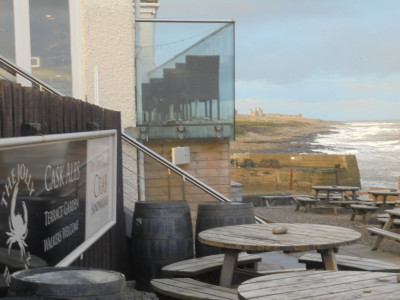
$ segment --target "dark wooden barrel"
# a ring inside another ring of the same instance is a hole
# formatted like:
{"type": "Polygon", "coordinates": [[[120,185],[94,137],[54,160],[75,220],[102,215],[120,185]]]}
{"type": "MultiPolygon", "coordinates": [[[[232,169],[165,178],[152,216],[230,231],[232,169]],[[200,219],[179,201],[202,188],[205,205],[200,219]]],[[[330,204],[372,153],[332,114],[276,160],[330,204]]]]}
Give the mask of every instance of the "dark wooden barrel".
{"type": "Polygon", "coordinates": [[[88,268],[74,267],[44,267],[14,272],[11,276],[11,280],[8,295],[10,297],[22,297],[27,296],[38,297],[42,299],[71,299],[116,300],[125,299],[125,293],[126,281],[124,275],[114,271],[88,268]]]}
{"type": "Polygon", "coordinates": [[[185,201],[159,202],[145,201],[147,202],[136,202],[135,207],[132,225],[132,259],[133,276],[136,281],[136,288],[140,290],[150,290],[150,280],[154,278],[163,278],[168,277],[161,269],[166,265],[179,261],[193,258],[193,234],[189,204],[185,201]]]}
{"type": "Polygon", "coordinates": [[[196,256],[199,257],[222,253],[220,248],[210,246],[200,243],[197,238],[198,233],[207,229],[218,227],[243,224],[250,224],[255,223],[255,216],[253,203],[225,202],[210,202],[208,203],[199,203],[198,208],[196,222],[196,238],[195,242],[196,252],[196,256]]]}

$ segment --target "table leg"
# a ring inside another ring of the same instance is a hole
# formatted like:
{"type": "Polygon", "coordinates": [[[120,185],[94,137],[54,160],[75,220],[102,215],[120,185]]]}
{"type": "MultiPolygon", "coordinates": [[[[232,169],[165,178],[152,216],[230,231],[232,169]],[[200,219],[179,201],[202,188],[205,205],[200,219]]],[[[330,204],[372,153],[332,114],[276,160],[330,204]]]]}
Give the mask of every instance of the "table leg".
{"type": "Polygon", "coordinates": [[[232,281],[235,268],[237,263],[238,257],[240,250],[234,250],[228,249],[226,250],[225,251],[224,260],[221,272],[220,279],[220,286],[226,287],[230,287],[232,285],[232,281]]]}
{"type": "Polygon", "coordinates": [[[387,206],[386,205],[386,201],[387,195],[383,195],[383,207],[387,206]]]}
{"type": "Polygon", "coordinates": [[[356,191],[352,191],[352,199],[355,201],[357,201],[357,196],[356,191]]]}
{"type": "Polygon", "coordinates": [[[335,256],[335,249],[331,248],[332,249],[326,249],[317,251],[321,254],[321,257],[325,267],[325,270],[329,270],[338,271],[338,269],[335,256]]]}
{"type": "Polygon", "coordinates": [[[318,191],[316,188],[314,196],[315,201],[319,201],[318,200],[319,189],[318,191]]]}
{"type": "Polygon", "coordinates": [[[378,199],[378,195],[373,195],[373,199],[374,197],[372,204],[372,206],[377,206],[378,199]]]}
{"type": "MultiPolygon", "coordinates": [[[[394,217],[390,215],[389,219],[387,221],[383,227],[382,229],[386,230],[390,230],[394,222],[394,217]]],[[[382,236],[378,236],[376,239],[374,246],[373,245],[372,250],[377,250],[384,237],[382,236]]]]}

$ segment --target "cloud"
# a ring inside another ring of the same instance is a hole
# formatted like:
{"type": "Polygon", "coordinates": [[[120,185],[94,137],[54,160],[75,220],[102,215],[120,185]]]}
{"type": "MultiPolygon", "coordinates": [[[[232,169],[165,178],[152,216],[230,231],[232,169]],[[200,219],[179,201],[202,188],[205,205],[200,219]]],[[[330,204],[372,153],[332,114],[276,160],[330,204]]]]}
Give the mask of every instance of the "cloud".
{"type": "Polygon", "coordinates": [[[386,92],[391,91],[398,93],[400,92],[400,79],[392,81],[376,82],[354,82],[347,84],[348,88],[357,90],[361,91],[374,92],[382,91],[386,92]]]}

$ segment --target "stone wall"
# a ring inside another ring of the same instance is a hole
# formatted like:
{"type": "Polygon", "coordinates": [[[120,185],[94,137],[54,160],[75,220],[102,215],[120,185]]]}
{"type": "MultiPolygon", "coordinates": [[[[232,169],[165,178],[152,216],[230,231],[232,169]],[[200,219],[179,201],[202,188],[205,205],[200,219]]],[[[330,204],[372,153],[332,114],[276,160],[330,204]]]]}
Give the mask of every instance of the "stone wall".
{"type": "Polygon", "coordinates": [[[360,186],[360,176],[357,161],[354,155],[303,154],[271,154],[249,153],[235,153],[231,155],[231,179],[235,181],[243,184],[243,195],[247,195],[277,192],[306,193],[311,193],[311,185],[343,185],[360,186]]]}

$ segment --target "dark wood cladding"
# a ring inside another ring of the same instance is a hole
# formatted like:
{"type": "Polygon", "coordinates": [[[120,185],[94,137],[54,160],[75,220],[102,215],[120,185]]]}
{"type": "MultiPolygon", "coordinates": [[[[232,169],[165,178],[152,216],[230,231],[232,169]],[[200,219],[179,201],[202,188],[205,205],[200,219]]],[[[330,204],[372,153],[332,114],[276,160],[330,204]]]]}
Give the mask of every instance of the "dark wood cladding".
{"type": "Polygon", "coordinates": [[[115,270],[127,274],[127,257],[125,227],[125,218],[123,208],[122,173],[121,142],[121,119],[120,112],[104,109],[86,102],[69,97],[63,97],[27,87],[23,87],[19,84],[4,80],[0,80],[0,138],[17,137],[24,135],[22,128],[28,124],[40,124],[40,131],[35,134],[55,134],[99,130],[114,129],[118,130],[117,161],[117,224],[97,241],[79,258],[72,265],[115,270]]]}

